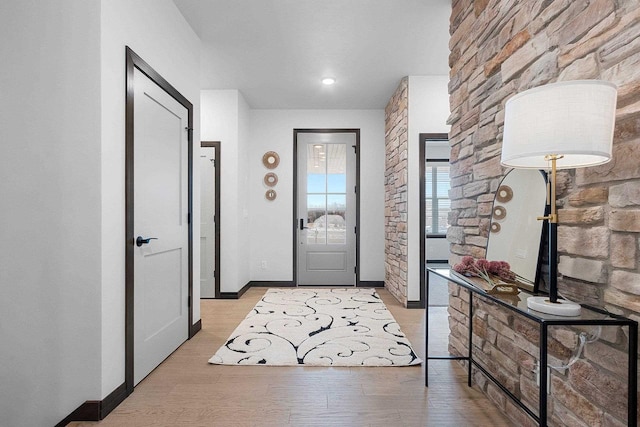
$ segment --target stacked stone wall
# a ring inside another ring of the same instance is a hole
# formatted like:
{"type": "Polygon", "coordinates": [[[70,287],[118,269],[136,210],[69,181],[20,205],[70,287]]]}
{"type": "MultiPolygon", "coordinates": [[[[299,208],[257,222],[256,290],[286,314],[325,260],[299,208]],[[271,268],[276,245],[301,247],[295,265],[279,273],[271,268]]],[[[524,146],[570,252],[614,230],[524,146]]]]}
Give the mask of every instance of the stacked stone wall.
{"type": "MultiPolygon", "coordinates": [[[[640,2],[636,0],[453,0],[450,24],[450,124],[452,207],[449,235],[452,264],[465,255],[484,257],[494,191],[507,171],[500,163],[505,101],[511,96],[530,88],[557,81],[581,79],[601,79],[618,84],[618,103],[612,161],[602,166],[560,172],[558,181],[559,215],[559,292],[574,300],[606,308],[611,312],[640,320],[640,2]]],[[[566,371],[551,370],[550,425],[626,426],[626,359],[628,330],[603,326],[596,341],[586,345],[583,357],[566,371]]],[[[473,350],[485,366],[532,409],[537,407],[537,388],[533,372],[538,354],[538,334],[536,325],[481,300],[475,300],[473,350]]],[[[468,294],[453,286],[450,290],[450,351],[463,354],[466,350],[468,294]]],[[[549,339],[551,364],[559,365],[568,361],[578,346],[578,330],[554,328],[549,339]]],[[[476,373],[476,385],[518,425],[531,425],[531,420],[511,403],[498,388],[476,373]]],[[[598,331],[584,329],[590,334],[598,331]]]]}
{"type": "Polygon", "coordinates": [[[407,223],[407,193],[408,161],[407,157],[408,143],[408,78],[404,77],[385,108],[385,286],[406,308],[407,302],[408,276],[407,262],[408,256],[407,223]]]}

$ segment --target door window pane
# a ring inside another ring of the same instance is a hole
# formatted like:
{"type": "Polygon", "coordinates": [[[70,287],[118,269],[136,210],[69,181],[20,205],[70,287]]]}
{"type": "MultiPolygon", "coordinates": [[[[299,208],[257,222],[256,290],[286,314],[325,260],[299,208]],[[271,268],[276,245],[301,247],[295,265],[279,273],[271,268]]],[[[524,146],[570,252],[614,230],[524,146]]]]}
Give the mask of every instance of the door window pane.
{"type": "Polygon", "coordinates": [[[326,144],[309,144],[307,147],[307,193],[326,193],[327,174],[326,149],[326,144]]]}
{"type": "Polygon", "coordinates": [[[329,244],[346,244],[346,195],[344,194],[338,195],[332,194],[327,196],[327,214],[326,218],[327,238],[329,244]]]}
{"type": "Polygon", "coordinates": [[[308,221],[309,225],[313,224],[321,216],[325,215],[326,211],[326,195],[307,195],[307,199],[308,221]]]}
{"type": "Polygon", "coordinates": [[[340,174],[335,174],[328,174],[327,178],[328,193],[346,193],[346,173],[340,174]]]}
{"type": "Polygon", "coordinates": [[[326,244],[326,230],[324,218],[326,217],[326,194],[307,194],[307,240],[309,244],[326,244]]]}
{"type": "Polygon", "coordinates": [[[308,173],[307,178],[307,193],[324,193],[326,186],[326,175],[319,173],[308,173]]]}
{"type": "Polygon", "coordinates": [[[327,178],[328,176],[327,189],[328,193],[346,193],[346,144],[327,144],[325,147],[327,155],[327,178]]]}

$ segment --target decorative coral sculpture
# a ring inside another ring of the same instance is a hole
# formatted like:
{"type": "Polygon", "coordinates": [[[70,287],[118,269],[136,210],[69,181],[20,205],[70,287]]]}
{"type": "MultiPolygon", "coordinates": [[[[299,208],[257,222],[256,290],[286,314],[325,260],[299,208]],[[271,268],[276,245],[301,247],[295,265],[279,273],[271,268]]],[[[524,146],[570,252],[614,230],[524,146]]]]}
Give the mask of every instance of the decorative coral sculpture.
{"type": "Polygon", "coordinates": [[[472,256],[466,256],[461,259],[461,262],[453,266],[453,270],[466,276],[473,277],[479,277],[486,281],[492,286],[497,285],[496,280],[501,280],[507,282],[513,282],[516,278],[516,274],[510,270],[510,264],[505,261],[489,261],[483,258],[475,260],[472,256]]]}

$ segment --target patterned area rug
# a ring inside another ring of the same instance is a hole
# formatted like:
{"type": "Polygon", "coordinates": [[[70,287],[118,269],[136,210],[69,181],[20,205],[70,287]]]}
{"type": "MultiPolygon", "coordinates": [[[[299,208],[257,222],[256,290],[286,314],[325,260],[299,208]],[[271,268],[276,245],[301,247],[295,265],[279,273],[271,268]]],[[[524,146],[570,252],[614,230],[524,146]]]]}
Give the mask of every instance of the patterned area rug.
{"type": "Polygon", "coordinates": [[[300,365],[323,366],[400,366],[417,365],[421,363],[398,324],[374,290],[365,288],[333,289],[269,289],[231,335],[227,341],[208,362],[213,364],[236,365],[268,365],[283,366],[300,365]]]}

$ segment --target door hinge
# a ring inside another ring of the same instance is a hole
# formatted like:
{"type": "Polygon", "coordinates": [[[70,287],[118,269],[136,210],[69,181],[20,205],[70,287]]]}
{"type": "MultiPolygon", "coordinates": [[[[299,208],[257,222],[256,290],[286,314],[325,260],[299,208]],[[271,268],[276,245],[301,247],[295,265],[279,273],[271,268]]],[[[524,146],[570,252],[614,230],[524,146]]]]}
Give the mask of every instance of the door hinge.
{"type": "Polygon", "coordinates": [[[354,233],[357,234],[357,227],[358,226],[354,227],[354,233]]]}
{"type": "Polygon", "coordinates": [[[213,278],[216,278],[216,272],[214,269],[213,274],[213,278]]]}
{"type": "Polygon", "coordinates": [[[191,222],[191,213],[188,213],[187,216],[187,224],[190,224],[191,222]]]}
{"type": "Polygon", "coordinates": [[[354,266],[354,274],[357,274],[357,266],[354,266]]]}
{"type": "Polygon", "coordinates": [[[191,298],[188,298],[188,308],[192,307],[191,306],[191,298]]]}
{"type": "Polygon", "coordinates": [[[357,186],[354,186],[354,193],[357,193],[357,186]]]}
{"type": "Polygon", "coordinates": [[[191,127],[185,127],[185,130],[189,131],[193,131],[194,129],[191,127]]]}
{"type": "Polygon", "coordinates": [[[211,159],[211,160],[213,164],[214,169],[217,165],[216,162],[216,159],[211,159]]]}

